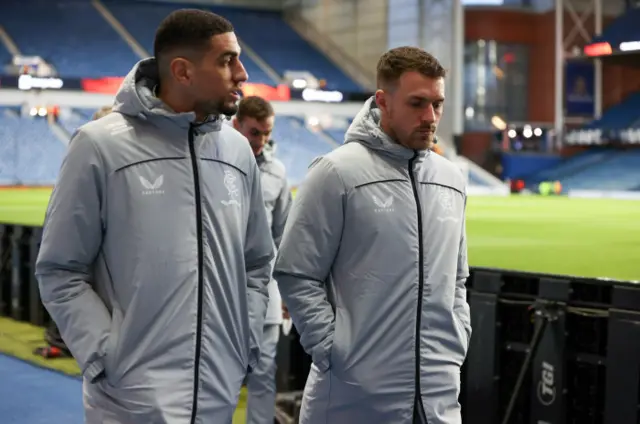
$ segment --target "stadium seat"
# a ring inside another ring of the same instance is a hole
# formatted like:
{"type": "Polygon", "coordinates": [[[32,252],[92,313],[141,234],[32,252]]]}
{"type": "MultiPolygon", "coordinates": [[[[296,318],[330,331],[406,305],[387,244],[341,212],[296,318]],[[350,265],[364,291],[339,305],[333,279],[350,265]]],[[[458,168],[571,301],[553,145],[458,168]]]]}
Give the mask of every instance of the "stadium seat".
{"type": "Polygon", "coordinates": [[[0,16],[0,23],[10,35],[23,55],[38,55],[55,66],[61,77],[87,77],[124,76],[138,58],[127,44],[105,20],[89,1],[74,1],[20,0],[15,7],[3,7],[0,16]],[[28,24],[24,23],[28,17],[28,24]]]}
{"type": "MultiPolygon", "coordinates": [[[[318,78],[327,80],[328,88],[346,91],[362,91],[360,87],[348,77],[336,66],[285,23],[278,12],[268,11],[258,11],[244,8],[212,7],[209,9],[226,17],[232,22],[241,41],[245,43],[282,77],[287,70],[309,71],[318,78]]],[[[162,19],[181,6],[168,4],[153,4],[137,2],[124,2],[120,0],[103,0],[104,4],[142,46],[151,52],[153,48],[153,39],[157,26],[162,19]]],[[[278,83],[271,78],[246,54],[241,57],[250,77],[250,81],[272,85],[278,83]]]]}
{"type": "Polygon", "coordinates": [[[286,166],[289,182],[293,186],[299,185],[303,180],[307,172],[307,168],[316,157],[323,155],[331,151],[335,146],[326,141],[320,136],[306,128],[298,118],[284,116],[277,118],[273,134],[273,138],[276,142],[277,149],[275,154],[286,166]]]}
{"type": "Polygon", "coordinates": [[[603,149],[593,149],[568,158],[559,164],[550,168],[538,172],[525,178],[527,186],[536,185],[543,181],[553,181],[562,179],[570,176],[601,162],[608,160],[610,157],[610,151],[603,149]]]}
{"type": "Polygon", "coordinates": [[[70,111],[70,113],[61,115],[58,122],[63,129],[71,136],[76,130],[78,128],[86,123],[91,120],[95,110],[91,109],[74,109],[70,111]]]}
{"type": "Polygon", "coordinates": [[[578,189],[587,190],[613,190],[620,191],[633,190],[638,188],[640,180],[640,151],[634,150],[627,150],[625,151],[612,151],[608,153],[605,159],[579,172],[565,178],[560,179],[564,190],[578,189]]]}
{"type": "Polygon", "coordinates": [[[323,131],[338,143],[341,144],[344,142],[345,134],[345,129],[325,128],[323,131]]]}
{"type": "Polygon", "coordinates": [[[67,148],[51,131],[46,120],[41,118],[20,118],[16,111],[5,108],[0,110],[0,159],[0,185],[52,185],[55,181],[61,164],[67,148]]]}
{"type": "MultiPolygon", "coordinates": [[[[147,4],[132,2],[110,1],[103,2],[111,12],[138,42],[151,54],[153,54],[153,43],[156,29],[160,22],[168,15],[172,12],[180,8],[180,5],[162,4],[147,4]]],[[[248,73],[251,82],[273,85],[278,83],[262,70],[251,58],[244,54],[242,57],[242,61],[248,73]]]]}
{"type": "Polygon", "coordinates": [[[11,62],[12,56],[8,50],[5,47],[3,43],[0,43],[0,74],[2,74],[4,70],[5,66],[11,62]]]}

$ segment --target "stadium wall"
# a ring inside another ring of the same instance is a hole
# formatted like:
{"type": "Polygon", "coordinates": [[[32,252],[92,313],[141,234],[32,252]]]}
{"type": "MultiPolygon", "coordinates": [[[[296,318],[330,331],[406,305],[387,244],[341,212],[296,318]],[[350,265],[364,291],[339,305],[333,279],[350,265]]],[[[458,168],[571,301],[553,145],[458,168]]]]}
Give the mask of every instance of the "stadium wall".
{"type": "MultiPolygon", "coordinates": [[[[538,13],[520,10],[509,10],[492,8],[466,7],[465,12],[465,41],[492,40],[502,43],[524,45],[529,47],[528,87],[526,94],[528,110],[528,120],[535,122],[554,122],[554,84],[555,12],[538,13]]],[[[627,67],[623,65],[604,63],[603,68],[603,109],[619,102],[632,92],[640,90],[640,80],[637,69],[627,67]]],[[[574,26],[570,14],[566,11],[564,22],[565,37],[569,35],[574,26]]],[[[592,36],[594,26],[593,15],[585,19],[584,28],[592,36]]],[[[602,18],[605,27],[615,19],[609,15],[602,18]]],[[[576,36],[575,41],[582,48],[581,38],[576,36]]]]}

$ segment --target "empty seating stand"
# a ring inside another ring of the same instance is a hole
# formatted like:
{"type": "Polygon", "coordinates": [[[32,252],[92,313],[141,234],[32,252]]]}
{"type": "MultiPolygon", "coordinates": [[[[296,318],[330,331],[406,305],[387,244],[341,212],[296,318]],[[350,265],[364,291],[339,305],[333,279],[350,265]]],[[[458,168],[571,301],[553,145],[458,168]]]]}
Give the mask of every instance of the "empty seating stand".
{"type": "Polygon", "coordinates": [[[0,185],[50,185],[54,183],[56,178],[66,150],[65,145],[50,131],[47,121],[41,118],[21,118],[14,111],[0,108],[0,170],[0,185]]]}
{"type": "MultiPolygon", "coordinates": [[[[134,38],[151,54],[153,54],[153,43],[156,29],[161,21],[172,12],[180,8],[180,5],[170,4],[158,4],[140,3],[133,1],[124,1],[112,0],[103,2],[111,12],[121,23],[134,38]]],[[[275,81],[256,64],[251,58],[244,54],[241,59],[250,77],[250,82],[273,85],[279,82],[275,81]]]]}
{"type": "Polygon", "coordinates": [[[61,77],[87,77],[124,76],[131,67],[138,59],[129,46],[106,21],[89,1],[81,0],[63,0],[59,1],[37,0],[21,0],[10,6],[4,4],[0,15],[0,23],[12,38],[22,54],[40,56],[54,65],[61,77]],[[27,16],[29,24],[24,23],[27,16]]]}

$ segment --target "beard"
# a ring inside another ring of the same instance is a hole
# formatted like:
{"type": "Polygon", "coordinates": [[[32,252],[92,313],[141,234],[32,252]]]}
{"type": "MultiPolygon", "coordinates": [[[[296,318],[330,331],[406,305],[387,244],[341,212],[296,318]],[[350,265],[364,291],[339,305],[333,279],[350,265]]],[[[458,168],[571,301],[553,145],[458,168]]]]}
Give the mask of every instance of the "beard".
{"type": "Polygon", "coordinates": [[[219,101],[208,101],[199,103],[196,107],[196,113],[202,116],[206,117],[213,116],[224,115],[228,118],[230,118],[236,114],[238,110],[237,104],[225,102],[223,99],[219,101]]]}

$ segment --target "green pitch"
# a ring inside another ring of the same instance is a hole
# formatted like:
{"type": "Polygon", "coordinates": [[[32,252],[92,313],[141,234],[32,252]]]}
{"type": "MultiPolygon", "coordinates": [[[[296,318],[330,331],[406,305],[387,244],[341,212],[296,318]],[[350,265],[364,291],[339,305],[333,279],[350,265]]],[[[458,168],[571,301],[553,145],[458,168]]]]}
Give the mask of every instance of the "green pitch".
{"type": "MultiPolygon", "coordinates": [[[[467,227],[470,265],[475,266],[491,267],[526,271],[632,280],[640,280],[640,201],[619,201],[600,199],[575,199],[547,197],[531,197],[514,196],[510,197],[470,197],[467,208],[467,227]]],[[[5,189],[0,191],[0,222],[33,225],[42,224],[50,190],[44,189],[22,190],[5,189]]]]}

